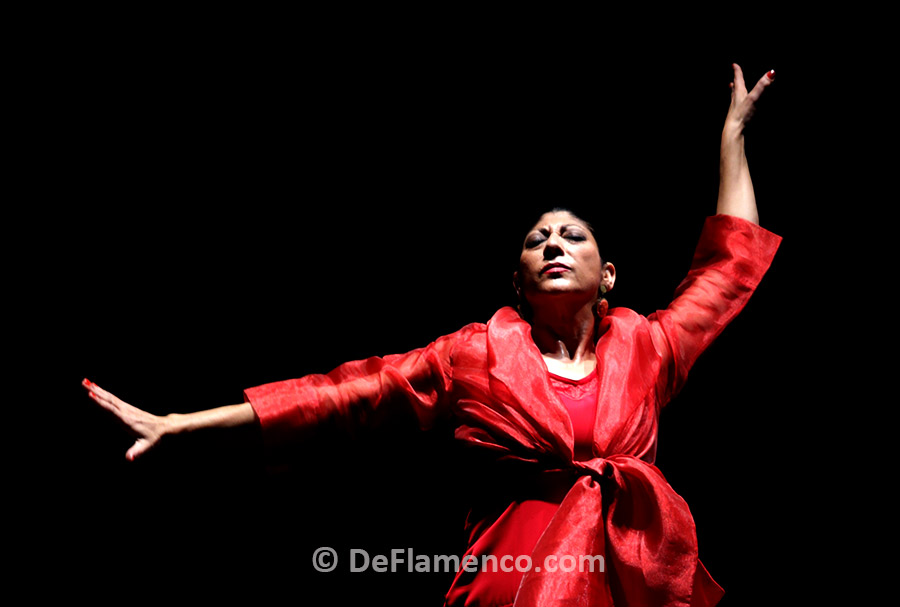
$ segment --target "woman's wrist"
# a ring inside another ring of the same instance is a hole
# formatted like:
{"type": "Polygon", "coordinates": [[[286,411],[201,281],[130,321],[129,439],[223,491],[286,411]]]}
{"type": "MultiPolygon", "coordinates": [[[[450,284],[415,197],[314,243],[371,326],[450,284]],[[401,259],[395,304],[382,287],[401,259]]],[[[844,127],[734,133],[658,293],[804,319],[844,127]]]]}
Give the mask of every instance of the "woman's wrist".
{"type": "Polygon", "coordinates": [[[724,145],[743,144],[744,136],[743,138],[744,123],[737,121],[730,120],[725,122],[721,135],[722,144],[724,145]]]}
{"type": "Polygon", "coordinates": [[[190,431],[189,416],[192,414],[181,414],[173,413],[162,417],[163,434],[175,435],[190,431]]]}
{"type": "Polygon", "coordinates": [[[744,142],[744,138],[741,130],[733,125],[728,125],[723,129],[720,147],[720,178],[723,183],[738,179],[741,173],[746,170],[746,159],[744,142]]]}
{"type": "Polygon", "coordinates": [[[226,406],[213,409],[184,414],[178,413],[169,414],[162,418],[162,425],[165,434],[180,434],[208,428],[226,428],[245,425],[253,422],[257,419],[254,411],[249,403],[226,406]]]}

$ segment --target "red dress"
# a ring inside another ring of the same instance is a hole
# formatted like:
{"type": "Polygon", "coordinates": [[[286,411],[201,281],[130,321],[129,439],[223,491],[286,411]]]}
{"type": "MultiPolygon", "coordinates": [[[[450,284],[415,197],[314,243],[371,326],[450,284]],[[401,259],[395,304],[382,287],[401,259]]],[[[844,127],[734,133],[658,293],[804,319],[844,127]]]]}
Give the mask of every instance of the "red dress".
{"type": "Polygon", "coordinates": [[[694,523],[688,507],[654,465],[660,409],[680,390],[694,361],[743,308],[771,263],[782,238],[756,225],[731,215],[707,217],[690,271],[667,308],[645,317],[629,309],[613,308],[598,324],[596,385],[591,454],[583,459],[584,411],[561,397],[530,334],[531,327],[511,308],[501,308],[487,324],[474,323],[412,352],[345,363],[329,373],[268,384],[244,391],[260,419],[266,441],[288,441],[327,419],[360,424],[376,414],[413,414],[424,430],[442,419],[455,425],[455,437],[495,467],[499,489],[489,498],[493,503],[474,506],[466,523],[470,555],[527,556],[532,566],[503,571],[494,566],[460,570],[447,594],[447,606],[639,605],[644,607],[716,605],[723,593],[699,561],[694,523]],[[602,570],[571,566],[571,556],[602,555],[602,570]]]}

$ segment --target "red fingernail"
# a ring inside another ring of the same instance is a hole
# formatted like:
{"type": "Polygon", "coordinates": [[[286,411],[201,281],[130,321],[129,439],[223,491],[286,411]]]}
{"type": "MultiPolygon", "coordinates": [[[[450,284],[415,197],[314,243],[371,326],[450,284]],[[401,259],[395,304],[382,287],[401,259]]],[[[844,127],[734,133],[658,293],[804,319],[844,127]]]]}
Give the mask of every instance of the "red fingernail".
{"type": "Polygon", "coordinates": [[[766,75],[770,80],[774,80],[775,75],[775,71],[774,70],[770,70],[766,75]]]}

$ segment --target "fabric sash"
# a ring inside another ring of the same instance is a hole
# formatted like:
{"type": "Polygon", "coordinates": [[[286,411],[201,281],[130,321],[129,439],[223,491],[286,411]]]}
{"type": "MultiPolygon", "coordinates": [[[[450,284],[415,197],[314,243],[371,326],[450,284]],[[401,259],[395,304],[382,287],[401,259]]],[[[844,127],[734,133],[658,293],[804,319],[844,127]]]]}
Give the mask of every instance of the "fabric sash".
{"type": "Polygon", "coordinates": [[[535,607],[551,604],[591,607],[607,605],[689,606],[698,559],[695,526],[686,502],[674,492],[656,467],[632,456],[618,455],[571,463],[582,474],[566,495],[553,519],[539,540],[532,555],[532,568],[523,577],[514,607],[535,607]],[[604,559],[584,560],[592,555],[601,555],[604,559]]]}

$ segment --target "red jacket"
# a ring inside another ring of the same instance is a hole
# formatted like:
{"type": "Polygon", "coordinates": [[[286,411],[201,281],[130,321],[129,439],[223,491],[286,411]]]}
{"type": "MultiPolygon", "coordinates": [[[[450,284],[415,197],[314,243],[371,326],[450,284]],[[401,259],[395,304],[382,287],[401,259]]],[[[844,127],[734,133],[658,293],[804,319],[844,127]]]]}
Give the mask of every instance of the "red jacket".
{"type": "Polygon", "coordinates": [[[694,523],[688,507],[654,465],[660,409],[679,391],[696,359],[745,305],[771,263],[782,238],[756,225],[733,216],[717,215],[706,220],[690,271],[667,308],[645,317],[629,309],[615,308],[600,322],[596,347],[599,390],[593,437],[594,458],[583,462],[573,458],[573,435],[570,417],[549,382],[547,367],[530,334],[530,326],[511,308],[500,309],[487,324],[472,324],[412,352],[345,363],[329,373],[263,385],[245,391],[269,441],[287,441],[327,419],[363,424],[375,414],[413,413],[424,430],[440,419],[454,424],[456,438],[477,451],[496,468],[500,485],[520,484],[521,491],[497,491],[493,505],[472,508],[467,525],[470,555],[530,555],[531,569],[460,571],[447,594],[447,605],[544,606],[555,604],[668,606],[715,605],[723,593],[699,561],[694,523]],[[586,572],[564,560],[548,561],[550,555],[602,555],[604,571],[586,572]]]}

